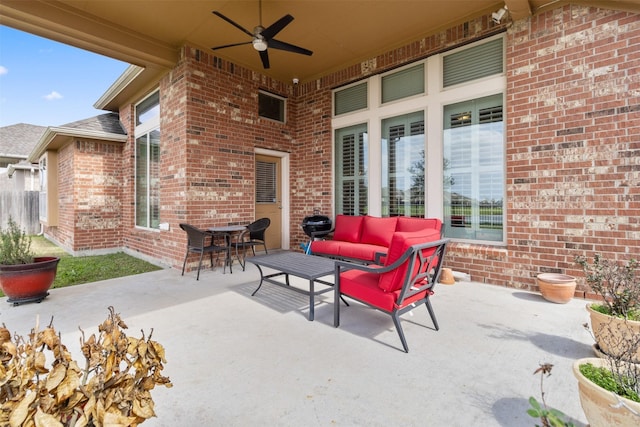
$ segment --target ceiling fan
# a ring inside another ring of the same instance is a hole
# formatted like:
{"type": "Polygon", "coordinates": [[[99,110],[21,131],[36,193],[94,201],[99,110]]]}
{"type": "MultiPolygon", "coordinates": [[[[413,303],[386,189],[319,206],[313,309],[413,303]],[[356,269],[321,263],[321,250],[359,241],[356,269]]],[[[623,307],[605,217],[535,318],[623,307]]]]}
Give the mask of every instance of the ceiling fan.
{"type": "Polygon", "coordinates": [[[259,0],[259,14],[260,24],[253,29],[253,34],[243,27],[221,13],[217,11],[213,11],[212,13],[239,29],[252,38],[251,41],[230,44],[214,47],[211,49],[216,50],[236,46],[248,44],[252,44],[254,49],[259,53],[264,69],[270,69],[268,53],[268,47],[275,49],[311,56],[313,52],[309,50],[284,42],[277,40],[273,38],[293,20],[293,16],[287,14],[265,29],[262,25],[262,0],[259,0]]]}

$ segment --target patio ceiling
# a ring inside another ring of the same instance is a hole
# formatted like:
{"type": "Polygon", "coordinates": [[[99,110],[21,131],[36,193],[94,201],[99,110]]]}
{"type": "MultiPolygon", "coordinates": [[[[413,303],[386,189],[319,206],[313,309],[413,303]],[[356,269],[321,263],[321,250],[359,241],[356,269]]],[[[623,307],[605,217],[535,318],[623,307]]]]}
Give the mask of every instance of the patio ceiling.
{"type": "MultiPolygon", "coordinates": [[[[488,16],[506,3],[512,19],[516,20],[568,2],[560,0],[268,0],[262,0],[262,23],[265,28],[286,14],[291,14],[296,19],[277,35],[277,39],[312,50],[313,56],[307,56],[269,49],[271,69],[264,71],[258,54],[249,44],[216,51],[216,55],[286,82],[296,78],[304,82],[361,61],[478,16],[488,16]]],[[[250,31],[259,23],[259,0],[192,0],[170,1],[138,0],[134,1],[78,0],[3,0],[0,4],[0,23],[12,27],[159,72],[172,67],[177,62],[180,47],[186,43],[208,50],[213,46],[249,41],[250,37],[212,13],[215,9],[250,31]]],[[[595,1],[577,0],[572,3],[640,12],[640,0],[595,1]]]]}

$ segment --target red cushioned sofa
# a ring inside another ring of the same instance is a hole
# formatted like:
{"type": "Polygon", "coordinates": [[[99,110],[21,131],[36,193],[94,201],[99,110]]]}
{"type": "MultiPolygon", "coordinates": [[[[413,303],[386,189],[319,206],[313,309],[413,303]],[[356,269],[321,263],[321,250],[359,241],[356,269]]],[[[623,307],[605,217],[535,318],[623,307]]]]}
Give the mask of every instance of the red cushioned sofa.
{"type": "Polygon", "coordinates": [[[379,263],[383,261],[382,257],[387,254],[395,232],[420,232],[425,242],[435,241],[441,238],[442,228],[442,220],[435,218],[391,217],[336,215],[332,239],[316,240],[311,241],[311,254],[340,259],[361,261],[367,263],[379,263]]]}

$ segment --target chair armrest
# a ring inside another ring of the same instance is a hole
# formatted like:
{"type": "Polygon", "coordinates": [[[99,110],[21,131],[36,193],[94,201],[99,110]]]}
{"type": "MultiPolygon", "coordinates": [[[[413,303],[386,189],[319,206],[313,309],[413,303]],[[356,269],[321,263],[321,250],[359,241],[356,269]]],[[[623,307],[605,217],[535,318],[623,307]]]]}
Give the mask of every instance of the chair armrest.
{"type": "Polygon", "coordinates": [[[376,252],[374,255],[374,259],[373,263],[379,265],[383,265],[381,258],[385,257],[389,254],[382,252],[376,252]]]}

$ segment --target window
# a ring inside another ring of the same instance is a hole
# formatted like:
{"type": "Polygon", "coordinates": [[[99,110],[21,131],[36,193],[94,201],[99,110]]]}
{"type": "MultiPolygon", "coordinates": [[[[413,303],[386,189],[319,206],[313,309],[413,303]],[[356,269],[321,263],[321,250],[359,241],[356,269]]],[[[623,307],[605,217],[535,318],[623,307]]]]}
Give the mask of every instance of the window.
{"type": "Polygon", "coordinates": [[[444,158],[444,207],[445,237],[503,242],[504,163],[504,135],[502,94],[492,96],[450,105],[444,106],[444,134],[443,138],[444,158]]]}
{"type": "Polygon", "coordinates": [[[358,125],[336,131],[336,212],[349,215],[365,215],[368,211],[368,138],[366,125],[358,125]]]}
{"type": "Polygon", "coordinates": [[[491,41],[468,48],[448,55],[443,58],[443,86],[448,87],[481,78],[502,73],[504,69],[503,38],[498,38],[491,41]]]}
{"type": "Polygon", "coordinates": [[[58,220],[58,155],[56,151],[47,150],[39,160],[40,191],[39,194],[39,219],[44,225],[51,226],[58,226],[58,220]]]}
{"type": "Polygon", "coordinates": [[[285,99],[269,93],[261,91],[260,90],[258,95],[259,105],[259,116],[285,123],[285,99]]]}
{"type": "Polygon", "coordinates": [[[277,172],[276,163],[256,160],[256,203],[275,203],[277,200],[277,172]]]}
{"type": "Polygon", "coordinates": [[[400,216],[425,217],[425,212],[424,200],[425,196],[424,178],[425,168],[425,151],[424,112],[415,113],[382,120],[382,216],[400,216]]]}
{"type": "Polygon", "coordinates": [[[365,109],[367,108],[367,90],[368,86],[366,82],[338,90],[334,94],[334,114],[338,115],[365,109]]]}
{"type": "Polygon", "coordinates": [[[135,131],[136,138],[135,151],[135,192],[135,202],[136,226],[154,229],[159,229],[160,218],[160,113],[158,92],[156,92],[136,106],[136,119],[137,125],[135,131]]]}
{"type": "Polygon", "coordinates": [[[505,187],[503,97],[506,88],[503,35],[496,35],[447,52],[435,55],[383,74],[375,75],[353,85],[334,90],[334,116],[333,116],[335,172],[335,213],[395,216],[435,217],[443,219],[445,236],[455,239],[502,245],[506,240],[503,208],[505,187]]]}
{"type": "Polygon", "coordinates": [[[425,89],[425,84],[424,63],[419,65],[404,69],[382,77],[382,103],[386,103],[392,101],[424,93],[425,89]]]}

